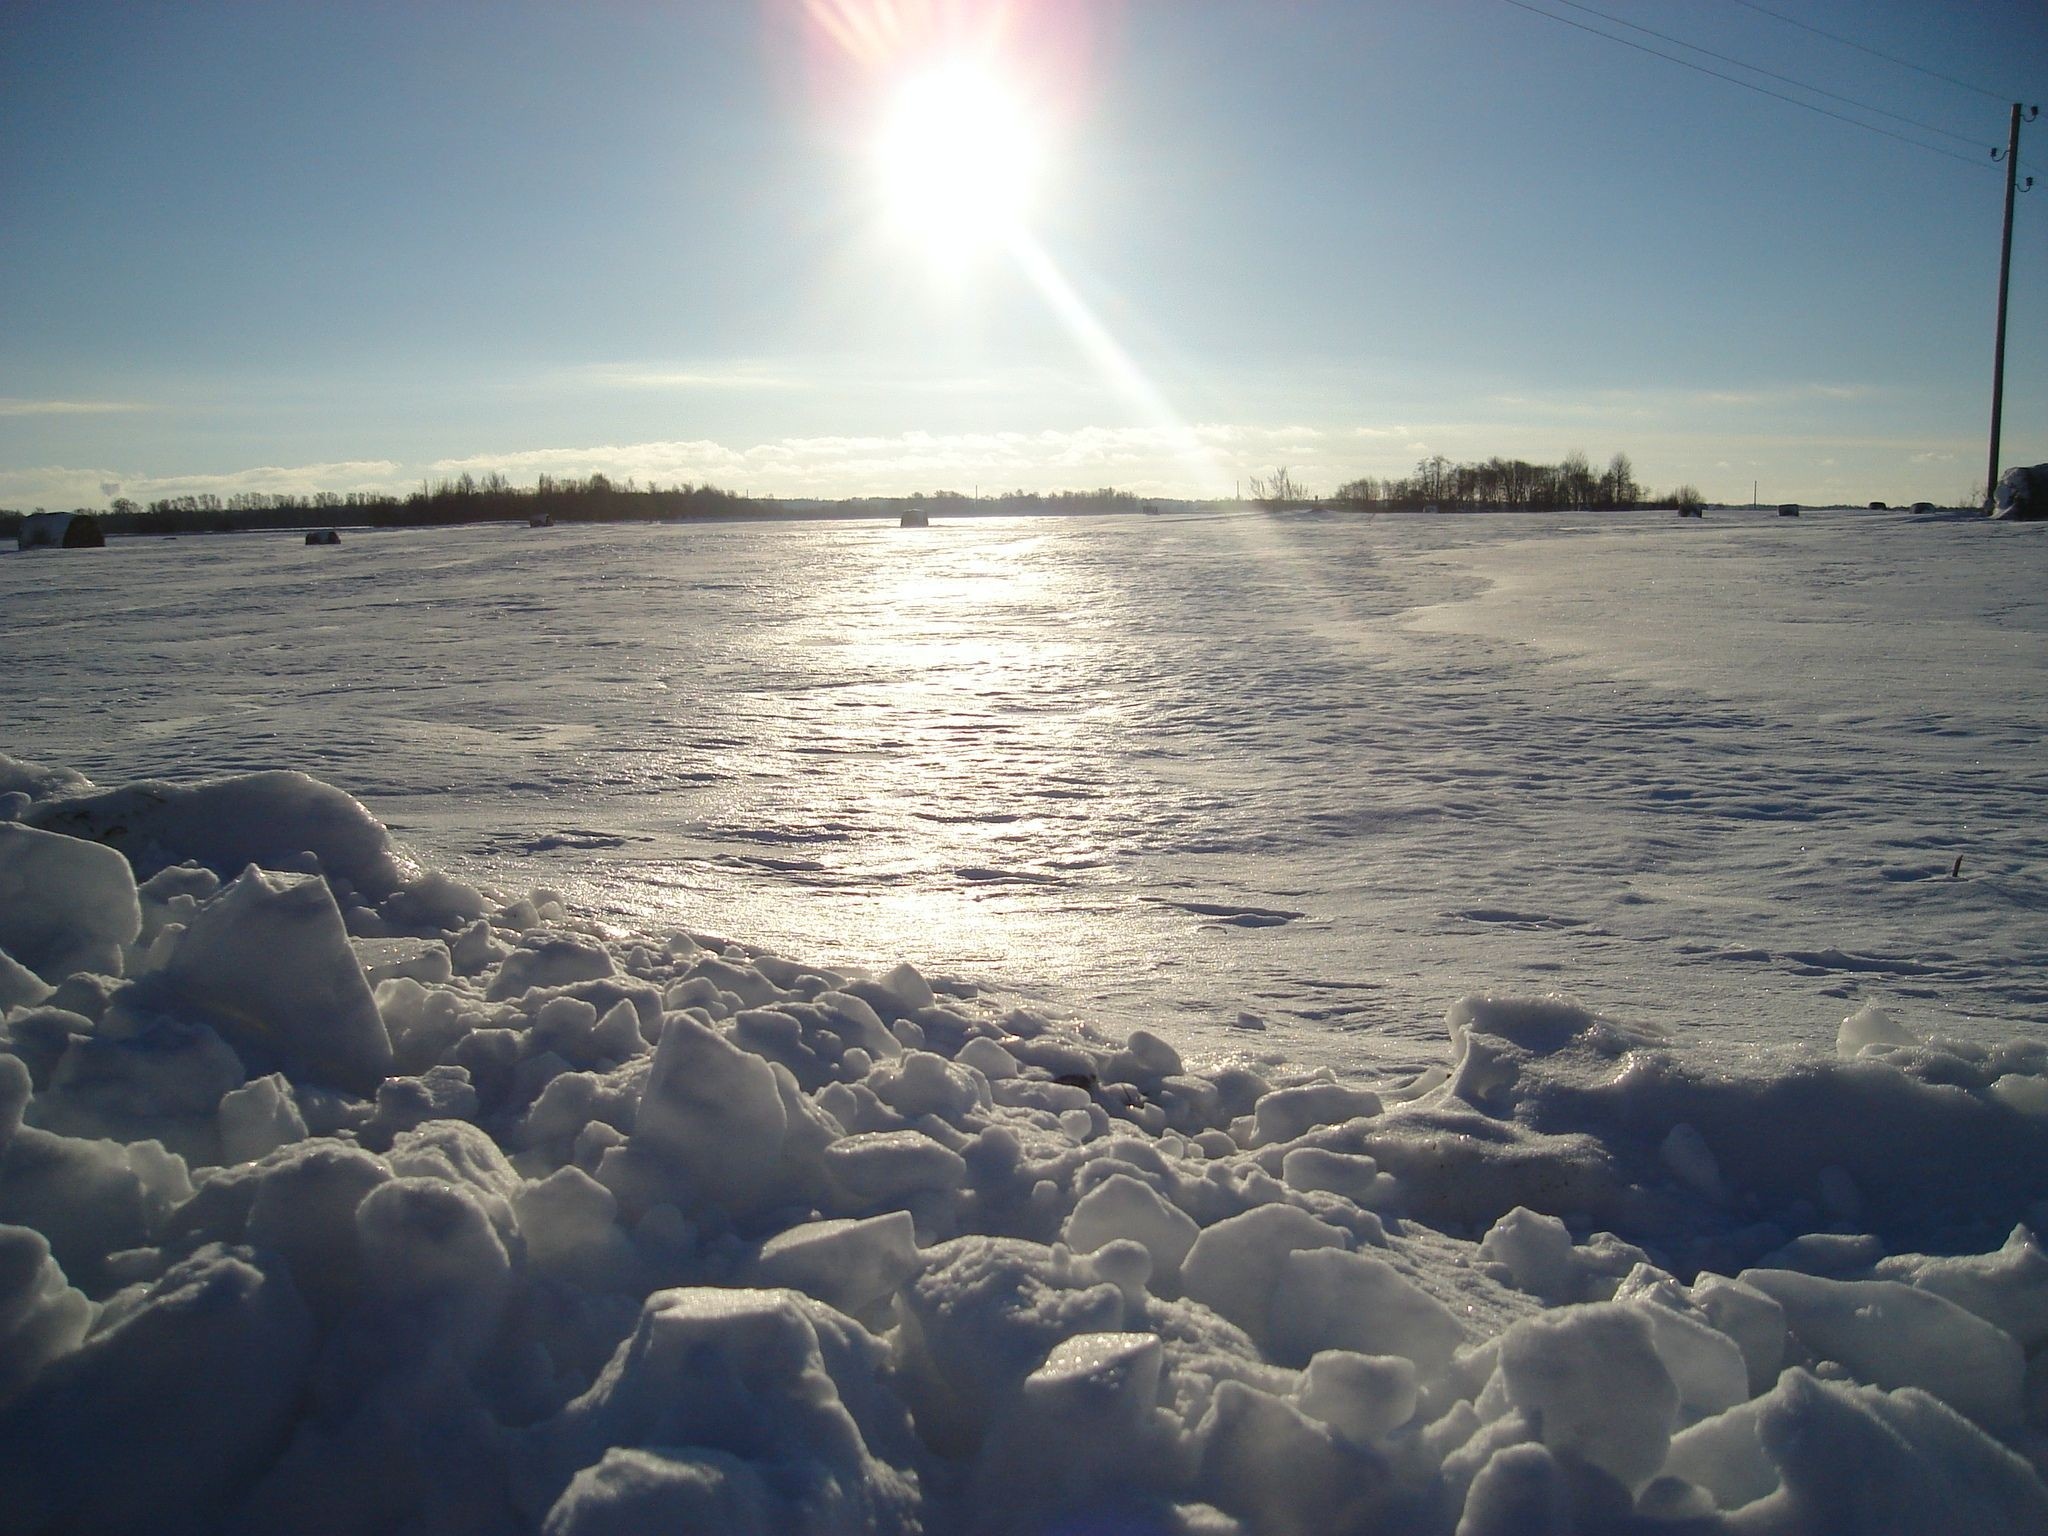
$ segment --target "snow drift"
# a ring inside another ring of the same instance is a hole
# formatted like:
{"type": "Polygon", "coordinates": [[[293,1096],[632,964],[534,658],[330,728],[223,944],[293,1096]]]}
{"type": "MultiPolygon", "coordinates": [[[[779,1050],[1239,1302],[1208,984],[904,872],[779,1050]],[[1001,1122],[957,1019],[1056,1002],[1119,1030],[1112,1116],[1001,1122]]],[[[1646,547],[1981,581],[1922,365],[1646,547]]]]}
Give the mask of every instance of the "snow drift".
{"type": "Polygon", "coordinates": [[[2048,1527],[2048,1263],[2031,1231],[2048,1209],[2048,1045],[1923,1042],[1870,1009],[1846,1021],[1836,1058],[1753,1079],[1691,1069],[1680,1043],[1555,999],[1469,998],[1452,1011],[1446,1064],[1412,1082],[1365,1085],[1191,1065],[1156,1034],[1099,1040],[902,965],[872,976],[812,966],[698,931],[630,936],[578,916],[545,891],[510,900],[414,867],[349,796],[297,774],[98,790],[72,775],[0,757],[0,1209],[0,1531],[1141,1532],[2038,1531],[2048,1527]]]}

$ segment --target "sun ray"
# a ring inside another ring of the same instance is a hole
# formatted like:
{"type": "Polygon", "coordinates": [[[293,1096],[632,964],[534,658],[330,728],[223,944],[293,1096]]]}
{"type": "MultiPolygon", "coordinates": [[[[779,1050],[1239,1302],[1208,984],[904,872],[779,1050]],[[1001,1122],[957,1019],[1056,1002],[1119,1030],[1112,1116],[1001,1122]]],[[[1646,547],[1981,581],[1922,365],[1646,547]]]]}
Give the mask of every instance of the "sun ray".
{"type": "Polygon", "coordinates": [[[1144,424],[1162,433],[1195,483],[1217,493],[1227,479],[1207,446],[1092,310],[1041,245],[1024,230],[1016,230],[1007,245],[1021,272],[1105,381],[1142,415],[1144,424]]]}
{"type": "Polygon", "coordinates": [[[1029,6],[1006,0],[802,0],[815,39],[842,67],[850,65],[869,110],[869,170],[882,208],[878,228],[896,245],[911,245],[932,270],[954,278],[992,254],[1004,253],[1094,370],[1146,427],[1167,443],[1190,481],[1208,494],[1221,494],[1231,481],[1208,446],[1093,310],[1030,227],[1038,199],[1050,196],[1062,119],[1073,117],[1091,35],[1100,24],[1101,8],[1073,0],[1040,0],[1029,6]]]}

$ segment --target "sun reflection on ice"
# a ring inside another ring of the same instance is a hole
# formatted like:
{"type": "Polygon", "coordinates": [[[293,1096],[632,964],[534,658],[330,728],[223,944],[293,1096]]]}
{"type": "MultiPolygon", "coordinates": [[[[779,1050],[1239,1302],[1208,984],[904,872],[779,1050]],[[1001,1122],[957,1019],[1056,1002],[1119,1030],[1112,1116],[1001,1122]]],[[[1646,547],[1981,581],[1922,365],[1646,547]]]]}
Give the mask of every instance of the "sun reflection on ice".
{"type": "Polygon", "coordinates": [[[1076,869],[1100,870],[1116,857],[1095,838],[1102,802],[1124,793],[1110,772],[1044,782],[1049,761],[1108,764],[1126,749],[1123,705],[1106,697],[1083,711],[1090,740],[1075,740],[1076,691],[1111,664],[1116,632],[1095,581],[1030,538],[952,547],[946,539],[879,530],[840,565],[815,622],[794,627],[789,646],[824,650],[838,686],[812,749],[839,759],[858,757],[865,776],[857,804],[862,870],[844,872],[870,889],[860,925],[892,952],[976,954],[1000,970],[1019,922],[1064,927],[1078,945],[1102,917],[1053,895],[1076,869]]]}

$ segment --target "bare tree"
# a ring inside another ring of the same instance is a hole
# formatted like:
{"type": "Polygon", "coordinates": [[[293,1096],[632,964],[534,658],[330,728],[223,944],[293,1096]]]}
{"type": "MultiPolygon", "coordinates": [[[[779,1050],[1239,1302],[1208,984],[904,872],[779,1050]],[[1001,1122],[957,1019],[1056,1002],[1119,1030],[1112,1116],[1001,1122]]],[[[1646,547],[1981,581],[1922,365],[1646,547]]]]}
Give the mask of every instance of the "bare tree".
{"type": "Polygon", "coordinates": [[[1294,480],[1287,466],[1278,467],[1269,477],[1253,476],[1250,482],[1254,501],[1269,508],[1288,506],[1308,499],[1306,491],[1294,480]]]}
{"type": "Polygon", "coordinates": [[[1626,454],[1616,453],[1611,460],[1609,467],[1601,482],[1601,499],[1607,509],[1624,509],[1633,507],[1641,497],[1641,488],[1634,478],[1632,464],[1626,454]]]}

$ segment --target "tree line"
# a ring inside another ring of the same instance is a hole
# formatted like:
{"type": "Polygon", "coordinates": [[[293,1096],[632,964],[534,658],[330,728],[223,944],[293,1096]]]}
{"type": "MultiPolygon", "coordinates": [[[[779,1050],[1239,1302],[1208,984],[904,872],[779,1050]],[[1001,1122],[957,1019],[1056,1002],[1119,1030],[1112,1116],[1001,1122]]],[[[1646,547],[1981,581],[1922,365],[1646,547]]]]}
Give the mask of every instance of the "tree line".
{"type": "Polygon", "coordinates": [[[1362,477],[1342,484],[1326,497],[1313,495],[1285,467],[1251,481],[1252,500],[1268,508],[1313,505],[1362,510],[1419,510],[1430,508],[1483,511],[1624,510],[1646,507],[1696,507],[1704,504],[1698,489],[1688,484],[1654,498],[1637,479],[1627,454],[1615,453],[1604,470],[1596,470],[1583,453],[1572,452],[1555,465],[1498,457],[1459,464],[1440,454],[1419,460],[1412,475],[1386,478],[1362,477]]]}
{"type": "MultiPolygon", "coordinates": [[[[639,483],[632,477],[618,482],[598,472],[586,478],[541,475],[533,486],[519,488],[495,472],[423,483],[412,493],[351,492],[194,494],[154,499],[145,505],[126,497],[115,498],[108,510],[74,509],[95,518],[108,535],[159,535],[361,527],[394,528],[500,522],[669,522],[703,518],[767,518],[791,515],[892,515],[909,506],[930,506],[953,515],[1134,511],[1153,506],[1135,493],[1110,487],[1043,493],[1021,489],[981,495],[945,489],[899,497],[853,498],[811,502],[751,497],[709,485],[639,483]]],[[[25,514],[0,508],[0,535],[12,534],[25,514]]]]}
{"type": "MultiPolygon", "coordinates": [[[[411,493],[348,492],[197,494],[159,498],[145,504],[120,496],[106,512],[88,510],[111,536],[338,527],[405,527],[510,521],[639,522],[787,515],[790,511],[857,516],[917,504],[939,504],[956,513],[1106,512],[1156,510],[1156,503],[1116,487],[1046,493],[1018,490],[972,495],[955,490],[920,492],[904,498],[863,498],[795,503],[755,498],[708,485],[618,482],[599,472],[584,478],[540,475],[534,485],[520,488],[497,472],[424,482],[411,493]]],[[[1325,497],[1313,496],[1285,467],[1250,481],[1251,499],[1265,507],[1327,506],[1355,510],[1620,510],[1646,506],[1698,506],[1702,498],[1690,485],[1651,500],[1626,455],[1618,452],[1601,471],[1576,451],[1553,466],[1497,457],[1461,464],[1439,454],[1423,458],[1408,477],[1354,478],[1325,497]]],[[[12,534],[24,514],[0,509],[0,534],[12,534]]]]}
{"type": "MultiPolygon", "coordinates": [[[[116,498],[106,512],[90,512],[110,535],[204,533],[330,527],[405,527],[546,519],[564,522],[660,521],[741,515],[772,510],[737,494],[707,485],[639,485],[632,479],[617,483],[601,473],[582,478],[541,475],[532,487],[517,487],[495,472],[478,479],[470,474],[423,484],[409,494],[350,492],[197,494],[155,499],[144,505],[126,497],[116,498]]],[[[0,512],[0,533],[18,525],[22,513],[0,512]]]]}

